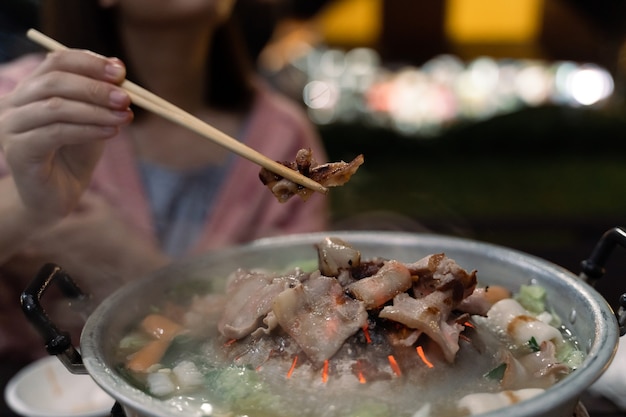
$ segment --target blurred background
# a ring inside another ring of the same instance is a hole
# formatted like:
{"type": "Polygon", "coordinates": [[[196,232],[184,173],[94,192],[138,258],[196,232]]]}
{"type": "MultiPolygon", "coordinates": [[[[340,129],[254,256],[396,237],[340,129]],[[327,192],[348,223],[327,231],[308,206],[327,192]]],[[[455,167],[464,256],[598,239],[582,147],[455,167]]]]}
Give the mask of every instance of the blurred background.
{"type": "MultiPolygon", "coordinates": [[[[330,193],[334,224],[337,229],[392,229],[450,234],[504,245],[548,259],[576,273],[604,231],[626,222],[626,181],[625,34],[626,2],[614,0],[241,0],[238,4],[252,54],[261,75],[282,92],[299,102],[319,129],[332,160],[348,160],[363,152],[366,162],[347,185],[330,193]]],[[[0,63],[33,49],[33,45],[23,37],[27,27],[37,27],[36,10],[37,0],[1,0],[0,5],[0,63]]],[[[626,287],[619,282],[626,271],[626,257],[618,251],[607,266],[607,277],[597,285],[613,302],[626,287]]]]}

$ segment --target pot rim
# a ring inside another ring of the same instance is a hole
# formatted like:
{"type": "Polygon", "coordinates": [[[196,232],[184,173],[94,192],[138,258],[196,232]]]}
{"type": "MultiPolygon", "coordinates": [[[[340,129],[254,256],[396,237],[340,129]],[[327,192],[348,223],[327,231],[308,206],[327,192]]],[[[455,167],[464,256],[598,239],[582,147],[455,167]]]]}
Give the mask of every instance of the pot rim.
{"type": "MultiPolygon", "coordinates": [[[[575,377],[568,376],[531,400],[506,407],[506,417],[525,417],[539,415],[544,412],[546,404],[576,404],[581,393],[601,376],[609,365],[615,354],[619,337],[618,324],[612,309],[605,299],[591,286],[566,269],[542,258],[499,245],[453,236],[392,231],[329,231],[264,238],[243,245],[231,247],[199,256],[206,263],[228,254],[271,248],[282,248],[297,244],[314,244],[329,236],[341,238],[358,248],[358,242],[368,240],[380,241],[388,245],[432,244],[436,246],[446,245],[452,251],[456,249],[489,255],[488,259],[505,260],[508,264],[522,266],[530,272],[537,271],[547,272],[564,281],[588,303],[591,315],[607,324],[594,328],[594,336],[589,346],[581,346],[588,351],[580,367],[575,370],[575,377]]],[[[85,367],[97,384],[124,405],[156,417],[169,415],[173,411],[164,402],[150,396],[121,379],[114,370],[102,358],[101,348],[95,337],[98,323],[124,302],[129,293],[133,293],[150,281],[185,262],[176,262],[122,287],[101,303],[87,320],[81,339],[81,350],[85,367]]],[[[483,417],[502,417],[502,409],[479,415],[483,417]]]]}

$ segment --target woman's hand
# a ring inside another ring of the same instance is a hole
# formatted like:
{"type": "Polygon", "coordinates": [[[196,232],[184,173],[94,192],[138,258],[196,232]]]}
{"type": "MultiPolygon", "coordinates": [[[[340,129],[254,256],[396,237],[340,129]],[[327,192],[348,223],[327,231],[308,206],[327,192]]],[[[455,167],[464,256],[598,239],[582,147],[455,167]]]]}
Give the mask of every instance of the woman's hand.
{"type": "Polygon", "coordinates": [[[127,93],[119,87],[125,76],[125,68],[119,60],[112,58],[105,58],[86,51],[70,50],[48,54],[45,59],[30,76],[22,81],[7,95],[0,97],[0,148],[4,154],[15,184],[22,208],[32,217],[51,224],[64,217],[73,210],[90,181],[93,170],[102,152],[104,140],[116,135],[120,127],[131,122],[130,99],[127,93]]]}
{"type": "Polygon", "coordinates": [[[59,265],[82,285],[83,289],[99,300],[126,283],[151,272],[169,263],[171,259],[164,254],[150,236],[144,235],[120,216],[118,212],[103,197],[88,190],[83,196],[73,213],[52,227],[32,238],[28,242],[10,261],[4,264],[0,270],[13,276],[22,276],[33,277],[38,269],[46,262],[53,262],[59,265]]]}

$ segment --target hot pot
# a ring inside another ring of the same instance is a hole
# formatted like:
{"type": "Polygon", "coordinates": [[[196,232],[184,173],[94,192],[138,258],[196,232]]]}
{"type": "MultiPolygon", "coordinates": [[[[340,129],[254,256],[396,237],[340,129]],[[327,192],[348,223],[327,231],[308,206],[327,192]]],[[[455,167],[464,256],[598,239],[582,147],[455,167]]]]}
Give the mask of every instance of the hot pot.
{"type": "MultiPolygon", "coordinates": [[[[239,267],[283,269],[299,261],[317,259],[314,244],[329,236],[339,237],[360,250],[364,258],[379,256],[409,262],[430,254],[443,252],[468,269],[477,269],[480,283],[505,286],[515,290],[522,284],[537,283],[546,288],[550,305],[563,320],[587,355],[582,365],[571,374],[539,396],[502,409],[483,414],[484,417],[571,417],[579,405],[580,396],[605,370],[614,356],[620,332],[615,313],[607,302],[585,278],[596,279],[603,274],[602,265],[615,244],[624,239],[624,232],[617,228],[606,233],[589,259],[583,263],[583,272],[580,277],[561,267],[542,259],[508,248],[467,239],[436,235],[393,232],[331,232],[267,238],[245,245],[211,253],[183,262],[172,264],[119,289],[96,308],[86,321],[80,340],[80,349],[75,348],[67,334],[51,323],[38,301],[52,281],[57,281],[66,294],[73,297],[82,297],[81,292],[71,279],[57,266],[48,264],[21,297],[24,311],[45,339],[48,352],[57,356],[74,373],[86,372],[110,395],[115,398],[127,417],[136,416],[166,417],[184,414],[132,386],[118,373],[113,364],[113,352],[129,326],[141,319],[153,305],[160,303],[169,290],[182,282],[224,277],[239,267]]],[[[224,280],[214,279],[211,283],[213,291],[223,290],[224,280]]]]}

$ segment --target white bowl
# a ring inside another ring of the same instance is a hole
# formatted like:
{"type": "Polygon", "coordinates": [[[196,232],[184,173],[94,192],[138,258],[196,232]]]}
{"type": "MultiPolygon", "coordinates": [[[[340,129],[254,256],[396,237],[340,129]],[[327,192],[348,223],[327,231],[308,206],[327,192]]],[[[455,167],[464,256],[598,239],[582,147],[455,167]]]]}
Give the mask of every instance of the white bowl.
{"type": "Polygon", "coordinates": [[[98,417],[109,416],[115,401],[97,385],[89,375],[76,375],[69,372],[57,357],[50,356],[37,361],[20,370],[8,383],[5,390],[5,399],[10,408],[15,412],[26,417],[98,417]]]}

